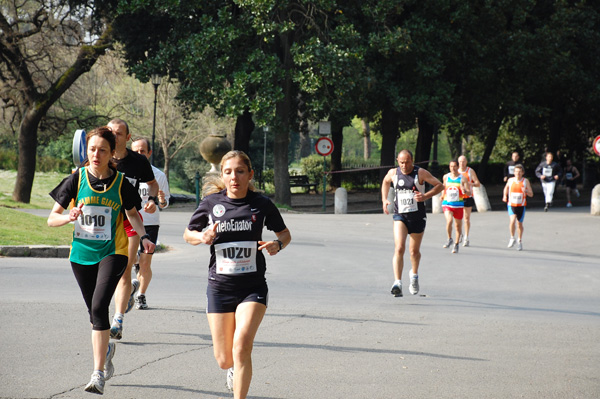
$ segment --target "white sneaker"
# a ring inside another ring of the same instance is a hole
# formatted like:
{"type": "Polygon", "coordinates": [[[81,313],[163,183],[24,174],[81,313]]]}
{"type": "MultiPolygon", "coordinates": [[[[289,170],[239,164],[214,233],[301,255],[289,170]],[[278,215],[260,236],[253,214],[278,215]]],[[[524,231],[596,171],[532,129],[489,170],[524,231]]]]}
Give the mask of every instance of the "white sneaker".
{"type": "Polygon", "coordinates": [[[138,294],[136,297],[135,301],[136,305],[136,309],[141,310],[148,309],[148,306],[146,302],[146,298],[144,294],[138,294]]]}
{"type": "Polygon", "coordinates": [[[140,285],[140,282],[136,279],[132,279],[132,291],[126,308],[125,313],[128,313],[132,308],[135,302],[135,295],[140,285]]]}
{"type": "Polygon", "coordinates": [[[469,240],[468,236],[465,236],[463,244],[463,247],[468,247],[470,243],[469,240]]]}
{"type": "Polygon", "coordinates": [[[515,239],[512,237],[511,237],[508,243],[508,246],[506,247],[510,248],[514,246],[513,245],[515,244],[515,239]]]}
{"type": "Polygon", "coordinates": [[[443,248],[447,248],[451,246],[453,244],[453,240],[452,238],[448,238],[447,242],[443,245],[443,248]]]}
{"type": "Polygon", "coordinates": [[[452,253],[458,253],[459,249],[459,243],[455,243],[457,244],[454,244],[452,251],[452,253]]]}
{"type": "Polygon", "coordinates": [[[110,338],[114,339],[119,340],[122,338],[122,329],[123,331],[122,318],[121,320],[114,318],[110,329],[110,338]]]}
{"type": "Polygon", "coordinates": [[[419,290],[419,285],[418,274],[413,274],[411,270],[409,273],[410,281],[409,290],[410,294],[414,295],[418,294],[419,290]]]}
{"type": "Polygon", "coordinates": [[[227,370],[227,374],[226,385],[228,390],[233,391],[234,373],[234,368],[232,367],[227,370]]]}
{"type": "Polygon", "coordinates": [[[402,286],[401,281],[398,283],[394,283],[391,289],[391,294],[395,296],[396,297],[402,297],[403,295],[402,290],[402,286]]]}
{"type": "Polygon", "coordinates": [[[575,193],[578,199],[580,197],[580,193],[578,189],[575,189],[575,193]]]}
{"type": "Polygon", "coordinates": [[[112,362],[112,360],[114,356],[116,348],[116,344],[114,342],[110,342],[108,346],[108,348],[104,369],[105,381],[109,380],[113,375],[114,373],[114,366],[112,362]]]}
{"type": "Polygon", "coordinates": [[[517,248],[516,246],[517,251],[521,251],[522,249],[522,242],[520,241],[517,242],[517,248]]]}
{"type": "Polygon", "coordinates": [[[95,371],[92,375],[91,378],[90,382],[88,383],[84,389],[84,391],[103,395],[104,391],[105,381],[104,377],[99,374],[100,373],[95,371]]]}
{"type": "Polygon", "coordinates": [[[572,203],[570,202],[568,202],[566,206],[567,208],[571,208],[572,207],[572,203]]]}

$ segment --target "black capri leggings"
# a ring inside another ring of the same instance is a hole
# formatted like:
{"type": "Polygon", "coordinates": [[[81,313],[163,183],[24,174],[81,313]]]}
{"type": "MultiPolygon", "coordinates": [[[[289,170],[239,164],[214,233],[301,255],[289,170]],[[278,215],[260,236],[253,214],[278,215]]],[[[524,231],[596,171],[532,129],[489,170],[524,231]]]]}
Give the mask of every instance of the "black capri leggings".
{"type": "Polygon", "coordinates": [[[88,309],[93,330],[101,331],[110,329],[109,308],[112,297],[116,289],[118,283],[125,270],[128,261],[128,257],[123,255],[109,255],[96,264],[90,265],[82,265],[77,263],[71,262],[72,269],[79,286],[88,309]]]}

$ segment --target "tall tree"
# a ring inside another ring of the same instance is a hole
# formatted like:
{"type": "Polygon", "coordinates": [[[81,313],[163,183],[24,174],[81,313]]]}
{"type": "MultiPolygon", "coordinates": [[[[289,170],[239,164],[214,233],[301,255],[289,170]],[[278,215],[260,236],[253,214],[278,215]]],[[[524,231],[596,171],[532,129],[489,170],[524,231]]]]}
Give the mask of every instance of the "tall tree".
{"type": "MultiPolygon", "coordinates": [[[[282,204],[291,204],[288,169],[289,131],[298,125],[298,97],[305,69],[299,66],[305,54],[296,50],[309,43],[306,48],[318,50],[323,47],[312,43],[328,42],[329,22],[336,11],[333,1],[288,0],[276,3],[253,0],[209,0],[191,0],[184,3],[164,1],[157,1],[150,5],[133,3],[122,7],[116,23],[116,35],[123,44],[131,71],[142,79],[157,71],[165,71],[181,82],[180,98],[195,107],[213,106],[220,114],[238,117],[248,111],[258,126],[269,126],[274,135],[274,167],[275,201],[282,204]]],[[[344,60],[345,54],[341,53],[330,61],[344,60]]],[[[310,118],[314,118],[315,112],[310,111],[310,118]]]]}
{"type": "Polygon", "coordinates": [[[28,2],[5,1],[0,9],[0,96],[4,107],[12,107],[15,111],[18,137],[18,150],[19,154],[17,178],[13,194],[13,200],[29,204],[35,172],[38,137],[38,127],[49,110],[83,73],[88,72],[100,56],[102,56],[113,44],[109,26],[101,22],[101,10],[96,14],[89,11],[94,9],[94,2],[60,0],[49,2],[32,0],[28,2]]]}

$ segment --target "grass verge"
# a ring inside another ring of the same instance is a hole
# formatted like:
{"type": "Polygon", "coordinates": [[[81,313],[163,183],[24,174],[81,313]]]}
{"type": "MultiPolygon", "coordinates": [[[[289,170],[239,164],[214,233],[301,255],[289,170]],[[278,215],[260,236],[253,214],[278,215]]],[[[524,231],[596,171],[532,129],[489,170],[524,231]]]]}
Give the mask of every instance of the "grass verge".
{"type": "Polygon", "coordinates": [[[0,245],[69,245],[72,240],[72,235],[73,227],[70,225],[50,228],[47,224],[47,218],[28,214],[21,211],[0,206],[0,245]]]}
{"type": "MultiPolygon", "coordinates": [[[[16,210],[16,208],[27,209],[51,209],[54,205],[54,200],[48,195],[67,175],[59,172],[36,172],[31,194],[31,200],[29,204],[20,203],[12,200],[12,192],[15,184],[17,172],[13,170],[0,170],[0,245],[71,245],[73,228],[70,224],[56,228],[47,227],[47,218],[29,214],[16,210]]],[[[173,187],[171,193],[191,194],[173,187]]],[[[162,246],[156,252],[166,251],[168,247],[162,246]]]]}

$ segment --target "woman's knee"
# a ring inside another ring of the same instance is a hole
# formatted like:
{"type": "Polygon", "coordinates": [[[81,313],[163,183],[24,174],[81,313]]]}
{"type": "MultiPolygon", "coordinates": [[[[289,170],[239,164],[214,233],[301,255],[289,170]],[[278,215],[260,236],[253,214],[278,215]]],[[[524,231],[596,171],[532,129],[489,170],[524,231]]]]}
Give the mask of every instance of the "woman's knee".
{"type": "Polygon", "coordinates": [[[99,304],[93,304],[90,310],[90,320],[93,326],[93,330],[103,331],[110,329],[109,309],[109,305],[99,304]]]}
{"type": "Polygon", "coordinates": [[[420,250],[415,248],[414,248],[410,250],[410,255],[412,259],[420,259],[421,255],[420,250]]]}
{"type": "Polygon", "coordinates": [[[236,362],[243,361],[251,357],[251,355],[253,348],[253,341],[245,337],[238,337],[234,340],[233,349],[233,357],[236,362]]]}
{"type": "Polygon", "coordinates": [[[395,255],[399,256],[403,256],[405,252],[406,248],[405,242],[401,244],[397,244],[395,247],[395,255]]]}
{"type": "Polygon", "coordinates": [[[228,369],[232,367],[233,367],[233,358],[232,354],[230,354],[222,352],[216,352],[215,350],[214,355],[215,359],[217,363],[221,369],[228,369]]]}

